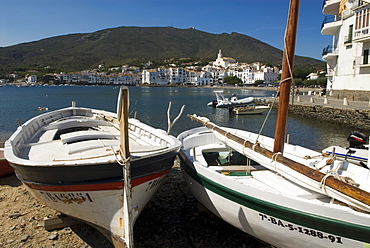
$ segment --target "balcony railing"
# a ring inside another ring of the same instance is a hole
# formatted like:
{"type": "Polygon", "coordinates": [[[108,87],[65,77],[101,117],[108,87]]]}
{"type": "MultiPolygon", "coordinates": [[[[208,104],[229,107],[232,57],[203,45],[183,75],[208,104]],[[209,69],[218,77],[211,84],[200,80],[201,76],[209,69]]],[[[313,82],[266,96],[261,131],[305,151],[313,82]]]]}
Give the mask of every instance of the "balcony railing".
{"type": "Polygon", "coordinates": [[[367,28],[357,29],[355,30],[354,35],[354,41],[362,41],[370,39],[370,29],[369,27],[365,27],[367,28]]]}
{"type": "Polygon", "coordinates": [[[324,25],[327,23],[334,22],[335,21],[335,17],[333,16],[325,16],[325,17],[322,23],[321,29],[323,29],[324,25]]]}
{"type": "Polygon", "coordinates": [[[367,1],[358,0],[354,0],[352,4],[352,8],[355,8],[368,4],[367,1]]]}
{"type": "Polygon", "coordinates": [[[322,56],[324,56],[330,54],[337,55],[338,53],[337,47],[333,47],[332,45],[329,45],[323,49],[322,56]]]}

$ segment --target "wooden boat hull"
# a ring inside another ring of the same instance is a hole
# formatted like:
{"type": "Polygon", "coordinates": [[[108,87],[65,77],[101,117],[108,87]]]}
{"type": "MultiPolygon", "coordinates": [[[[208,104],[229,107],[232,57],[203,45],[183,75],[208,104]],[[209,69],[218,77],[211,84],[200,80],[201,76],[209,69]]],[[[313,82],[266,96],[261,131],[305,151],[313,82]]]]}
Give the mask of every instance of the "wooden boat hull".
{"type": "MultiPolygon", "coordinates": [[[[116,163],[104,165],[89,165],[72,168],[56,168],[38,167],[32,168],[11,164],[14,166],[17,176],[31,193],[36,198],[48,206],[66,215],[76,218],[89,224],[95,227],[111,240],[112,243],[116,243],[116,247],[124,246],[123,242],[118,234],[118,230],[123,228],[123,212],[122,207],[124,182],[122,178],[122,166],[116,163]],[[61,178],[54,175],[63,175],[61,178]]],[[[146,161],[138,161],[132,163],[134,175],[131,182],[132,190],[132,204],[135,208],[132,221],[134,225],[137,218],[146,205],[160,186],[163,180],[173,165],[176,154],[177,153],[173,152],[162,156],[152,157],[150,162],[152,165],[144,171],[142,167],[148,167],[146,161]]]]}
{"type": "Polygon", "coordinates": [[[2,148],[0,148],[0,177],[1,177],[14,173],[14,169],[12,168],[8,162],[4,157],[4,149],[2,148]]]}
{"type": "Polygon", "coordinates": [[[167,134],[162,130],[153,128],[135,119],[130,119],[128,125],[130,140],[129,146],[131,153],[129,163],[130,181],[129,204],[130,210],[126,212],[124,191],[126,187],[124,177],[126,163],[122,159],[119,153],[120,135],[119,124],[114,113],[94,109],[72,107],[46,113],[33,118],[17,129],[5,144],[5,156],[14,169],[17,176],[35,198],[44,204],[66,215],[76,218],[89,224],[96,228],[111,240],[115,247],[125,247],[125,223],[132,227],[140,213],[162,183],[163,179],[171,169],[180,146],[180,142],[174,137],[167,134]],[[129,215],[129,221],[124,217],[129,215]]]}
{"type": "MultiPolygon", "coordinates": [[[[252,183],[257,179],[258,174],[252,171],[250,175],[238,176],[226,175],[214,171],[212,167],[202,164],[203,160],[199,156],[200,152],[194,155],[194,147],[200,150],[203,145],[209,149],[222,146],[211,137],[207,130],[199,128],[179,135],[180,140],[192,133],[198,133],[200,139],[202,135],[207,135],[205,141],[192,140],[189,144],[184,143],[179,154],[183,175],[193,195],[208,209],[227,222],[245,232],[263,241],[278,247],[362,247],[370,242],[370,217],[366,214],[354,211],[349,208],[331,204],[330,198],[310,191],[298,186],[297,188],[302,196],[278,193],[274,188],[278,189],[288,182],[283,178],[277,183],[265,177],[266,187],[252,183]]],[[[269,173],[275,179],[280,176],[267,170],[258,173],[269,173]]],[[[293,183],[291,187],[297,187],[293,183]]]]}

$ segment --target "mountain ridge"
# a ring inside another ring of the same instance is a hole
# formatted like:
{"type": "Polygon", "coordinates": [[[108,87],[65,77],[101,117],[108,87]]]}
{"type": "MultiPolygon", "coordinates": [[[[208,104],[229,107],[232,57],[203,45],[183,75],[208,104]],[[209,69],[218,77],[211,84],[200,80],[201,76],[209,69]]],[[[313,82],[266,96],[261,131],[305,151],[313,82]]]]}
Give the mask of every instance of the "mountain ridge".
{"type": "MultiPolygon", "coordinates": [[[[164,60],[172,58],[181,58],[185,57],[214,60],[220,48],[227,57],[233,57],[239,62],[251,63],[255,61],[277,65],[281,64],[282,56],[282,51],[268,44],[249,36],[234,32],[232,33],[213,34],[191,28],[181,29],[170,27],[117,27],[105,29],[90,33],[79,33],[57,36],[6,47],[0,47],[0,67],[4,70],[14,68],[33,68],[48,67],[65,71],[75,71],[93,68],[100,64],[113,65],[121,65],[141,61],[164,60]]],[[[295,64],[318,64],[325,62],[307,57],[295,56],[295,64]]]]}

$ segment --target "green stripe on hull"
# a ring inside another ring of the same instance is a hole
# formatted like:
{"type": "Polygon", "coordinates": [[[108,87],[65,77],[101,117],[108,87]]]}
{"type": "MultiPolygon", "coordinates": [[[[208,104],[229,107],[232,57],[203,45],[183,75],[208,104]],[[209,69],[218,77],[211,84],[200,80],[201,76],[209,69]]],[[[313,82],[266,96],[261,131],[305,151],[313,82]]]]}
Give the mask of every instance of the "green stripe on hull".
{"type": "Polygon", "coordinates": [[[368,243],[370,243],[370,227],[354,224],[307,213],[275,204],[240,193],[217,183],[198,173],[192,168],[193,166],[190,162],[186,160],[184,155],[180,152],[179,156],[181,160],[181,167],[189,176],[200,184],[205,188],[227,199],[245,207],[261,212],[261,213],[305,227],[314,229],[331,234],[368,243]]]}

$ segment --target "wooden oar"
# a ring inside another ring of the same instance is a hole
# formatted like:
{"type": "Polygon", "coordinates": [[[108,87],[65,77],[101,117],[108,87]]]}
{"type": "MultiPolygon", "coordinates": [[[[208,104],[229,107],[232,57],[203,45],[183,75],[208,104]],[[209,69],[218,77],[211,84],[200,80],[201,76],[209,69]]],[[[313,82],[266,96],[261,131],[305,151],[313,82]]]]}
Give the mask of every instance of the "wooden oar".
{"type": "Polygon", "coordinates": [[[131,186],[131,181],[130,158],[129,144],[128,127],[128,114],[129,104],[128,89],[125,85],[120,88],[120,95],[119,100],[120,108],[118,108],[120,111],[119,115],[120,129],[120,150],[123,161],[123,174],[124,178],[123,201],[123,212],[124,238],[127,247],[129,248],[133,247],[133,230],[131,217],[132,215],[132,206],[131,201],[132,197],[131,186]]]}
{"type": "MultiPolygon", "coordinates": [[[[319,171],[306,166],[302,164],[285,157],[280,154],[276,157],[276,153],[262,147],[231,133],[229,133],[213,123],[193,115],[188,115],[188,117],[202,124],[213,131],[221,134],[227,138],[245,147],[253,150],[256,152],[276,161],[281,164],[295,171],[300,173],[305,176],[320,183],[326,175],[319,171]]],[[[361,208],[369,212],[370,202],[370,193],[366,191],[341,181],[337,179],[332,176],[330,176],[325,179],[325,186],[330,188],[356,200],[366,205],[368,208],[361,208]]]]}

